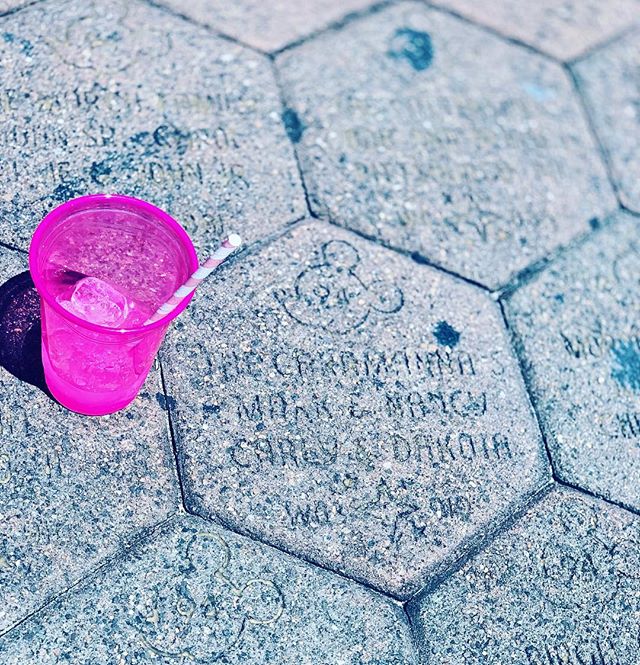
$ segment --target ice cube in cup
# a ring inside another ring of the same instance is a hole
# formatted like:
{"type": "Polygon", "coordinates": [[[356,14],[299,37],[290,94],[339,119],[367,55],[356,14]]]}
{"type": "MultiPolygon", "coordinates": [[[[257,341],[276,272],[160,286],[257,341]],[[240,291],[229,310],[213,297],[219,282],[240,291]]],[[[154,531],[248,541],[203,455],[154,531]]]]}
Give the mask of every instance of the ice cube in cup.
{"type": "Polygon", "coordinates": [[[115,328],[123,325],[129,313],[129,305],[126,296],[106,282],[96,277],[84,277],[75,283],[67,299],[58,299],[59,304],[73,314],[85,320],[100,326],[115,328]]]}

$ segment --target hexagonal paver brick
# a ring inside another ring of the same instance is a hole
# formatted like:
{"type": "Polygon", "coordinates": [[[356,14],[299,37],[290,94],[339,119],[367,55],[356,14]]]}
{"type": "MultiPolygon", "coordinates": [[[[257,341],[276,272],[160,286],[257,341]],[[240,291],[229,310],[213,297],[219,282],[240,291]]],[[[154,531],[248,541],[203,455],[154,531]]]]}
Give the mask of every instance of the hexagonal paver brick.
{"type": "Polygon", "coordinates": [[[264,51],[275,51],[309,34],[345,17],[347,14],[364,9],[375,2],[372,0],[314,0],[314,2],[298,2],[294,0],[268,0],[258,3],[251,0],[237,0],[230,2],[223,0],[192,0],[188,3],[178,0],[161,0],[163,4],[202,23],[264,51]]]}
{"type": "Polygon", "coordinates": [[[520,0],[493,0],[489,2],[479,2],[475,0],[432,0],[433,4],[444,6],[473,20],[491,27],[504,34],[521,40],[559,59],[567,60],[578,56],[588,49],[612,37],[640,20],[640,3],[636,0],[610,0],[603,2],[596,0],[537,0],[533,3],[520,0]]]}
{"type": "Polygon", "coordinates": [[[409,631],[401,607],[350,582],[214,526],[198,518],[186,517],[164,526],[159,533],[118,562],[102,570],[75,590],[0,641],[0,650],[6,665],[52,665],[64,662],[126,665],[192,663],[311,665],[415,665],[416,659],[409,631]]]}
{"type": "Polygon", "coordinates": [[[423,663],[446,665],[631,665],[638,663],[640,607],[640,520],[625,511],[591,499],[572,491],[555,491],[516,524],[432,593],[410,608],[418,633],[423,663]]]}
{"type": "Polygon", "coordinates": [[[514,294],[506,304],[507,315],[517,336],[530,387],[559,476],[564,480],[640,510],[640,327],[638,319],[640,304],[640,223],[629,215],[617,214],[615,223],[555,262],[532,282],[514,294]]]}
{"type": "MultiPolygon", "coordinates": [[[[5,369],[0,364],[0,586],[0,634],[76,582],[148,527],[156,524],[175,512],[179,503],[179,493],[167,425],[167,415],[155,396],[161,389],[157,371],[147,381],[144,392],[130,408],[116,415],[95,419],[84,417],[65,410],[36,388],[17,379],[5,369]]],[[[28,325],[36,296],[19,299],[23,304],[4,308],[0,313],[0,343],[4,357],[8,329],[28,325]]],[[[0,248],[0,296],[8,289],[7,280],[26,269],[26,260],[21,256],[0,248]]]]}
{"type": "Polygon", "coordinates": [[[587,230],[589,220],[615,208],[616,203],[568,77],[559,66],[441,12],[407,2],[320,37],[278,58],[290,111],[290,133],[296,141],[314,212],[393,246],[416,252],[451,270],[495,288],[558,245],[587,230]]]}
{"type": "Polygon", "coordinates": [[[546,483],[546,469],[538,431],[496,305],[480,290],[339,230],[315,222],[301,226],[260,253],[222,273],[203,288],[203,294],[173,330],[164,353],[190,508],[287,550],[402,597],[419,590],[426,576],[443,568],[483,532],[546,483]]]}
{"type": "Polygon", "coordinates": [[[304,214],[305,206],[294,155],[281,121],[281,104],[269,61],[255,53],[211,36],[207,31],[142,3],[79,1],[50,2],[23,10],[2,20],[0,36],[0,173],[0,240],[23,247],[40,218],[52,207],[79,194],[113,190],[147,199],[175,215],[202,245],[220,237],[229,222],[251,242],[304,214]]]}
{"type": "Polygon", "coordinates": [[[640,48],[636,31],[580,62],[574,68],[580,89],[583,93],[597,132],[607,152],[620,197],[628,207],[640,211],[640,75],[640,48]]]}

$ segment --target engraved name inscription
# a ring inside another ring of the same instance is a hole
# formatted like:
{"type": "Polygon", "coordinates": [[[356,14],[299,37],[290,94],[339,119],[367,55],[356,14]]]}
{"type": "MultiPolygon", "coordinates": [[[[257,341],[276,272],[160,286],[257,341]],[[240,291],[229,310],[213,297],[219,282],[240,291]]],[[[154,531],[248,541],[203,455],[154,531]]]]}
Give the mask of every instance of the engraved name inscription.
{"type": "MultiPolygon", "coordinates": [[[[438,98],[438,109],[426,96],[403,95],[401,99],[362,98],[357,95],[345,95],[339,102],[342,117],[368,118],[372,107],[384,109],[387,117],[379,120],[377,127],[353,124],[339,131],[334,131],[328,146],[314,145],[309,148],[312,158],[325,162],[340,158],[340,171],[362,191],[366,192],[366,202],[377,201],[386,224],[402,229],[428,226],[440,241],[462,236],[488,244],[512,241],[524,233],[557,231],[558,222],[554,217],[544,193],[529,198],[524,206],[495,201],[492,195],[494,181],[515,181],[523,177],[522,164],[508,158],[497,162],[485,159],[495,141],[496,127],[506,144],[519,147],[523,142],[521,118],[531,115],[530,102],[525,95],[510,98],[508,103],[491,104],[488,99],[471,101],[463,108],[444,97],[438,98]],[[448,163],[451,154],[462,141],[467,152],[470,144],[476,145],[476,159],[470,161],[471,167],[459,164],[455,175],[440,174],[441,190],[435,203],[432,195],[417,196],[417,183],[431,181],[435,165],[448,163]],[[402,144],[430,146],[423,160],[398,161],[392,148],[402,144]],[[491,117],[491,121],[473,124],[473,132],[459,132],[469,117],[486,118],[491,117]],[[403,203],[391,212],[384,203],[390,199],[398,199],[403,203]],[[450,126],[438,121],[441,116],[460,119],[458,123],[450,126]],[[442,214],[434,219],[433,204],[442,208],[442,214]],[[346,151],[350,159],[343,159],[346,151]]],[[[533,172],[538,155],[548,154],[548,138],[530,131],[526,136],[529,160],[524,168],[533,172]]],[[[330,215],[338,217],[341,211],[330,202],[330,215]]],[[[371,215],[372,232],[376,233],[377,220],[371,215]]]]}
{"type": "Polygon", "coordinates": [[[587,640],[578,645],[566,643],[549,644],[540,646],[529,645],[525,650],[528,665],[622,665],[623,661],[618,653],[616,646],[609,638],[598,638],[594,640],[587,640]]]}

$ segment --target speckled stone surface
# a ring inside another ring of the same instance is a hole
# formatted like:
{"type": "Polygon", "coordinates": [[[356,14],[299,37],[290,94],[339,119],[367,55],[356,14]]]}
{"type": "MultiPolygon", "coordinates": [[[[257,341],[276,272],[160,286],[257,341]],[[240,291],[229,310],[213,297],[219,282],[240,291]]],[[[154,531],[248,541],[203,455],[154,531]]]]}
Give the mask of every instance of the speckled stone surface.
{"type": "Polygon", "coordinates": [[[516,334],[534,401],[537,407],[557,471],[564,480],[640,510],[640,319],[640,222],[631,216],[618,213],[613,224],[595,235],[585,244],[556,261],[538,277],[518,291],[506,304],[507,316],[516,334]]]}
{"type": "Polygon", "coordinates": [[[586,51],[640,21],[640,3],[636,0],[533,0],[432,0],[432,4],[439,5],[453,10],[479,23],[491,27],[507,36],[517,38],[554,57],[565,60],[577,57],[586,51]]]}
{"type": "Polygon", "coordinates": [[[0,13],[6,12],[11,10],[22,6],[26,4],[30,0],[0,0],[0,13]]]}
{"type": "Polygon", "coordinates": [[[174,214],[201,247],[214,242],[230,224],[250,243],[304,214],[305,206],[294,155],[281,121],[282,108],[270,64],[260,55],[213,37],[205,30],[141,2],[78,0],[44,2],[3,19],[0,28],[0,173],[0,240],[24,247],[37,223],[50,208],[74,196],[101,191],[115,191],[145,198],[174,214]]]}
{"type": "Polygon", "coordinates": [[[224,0],[159,0],[165,5],[181,13],[263,51],[275,51],[317,30],[321,29],[353,12],[362,10],[373,4],[375,0],[316,0],[312,2],[295,0],[263,0],[259,2],[252,0],[235,0],[231,2],[224,0]]]}
{"type": "Polygon", "coordinates": [[[102,665],[173,665],[177,663],[245,665],[415,665],[416,657],[402,607],[347,581],[225,531],[197,518],[187,517],[173,521],[115,565],[104,570],[0,642],[0,651],[5,665],[56,665],[63,663],[102,665]]]}
{"type": "Polygon", "coordinates": [[[211,280],[167,339],[163,357],[183,464],[188,506],[195,511],[397,595],[405,596],[418,590],[429,575],[547,481],[539,434],[496,305],[480,290],[321,223],[308,223],[211,280]]]}
{"type": "MultiPolygon", "coordinates": [[[[74,414],[59,406],[37,388],[15,378],[0,365],[0,599],[0,634],[94,569],[108,557],[113,556],[128,540],[174,513],[178,506],[179,492],[168,433],[167,416],[155,396],[161,389],[158,373],[153,371],[141,394],[130,408],[116,415],[93,419],[74,414]]],[[[25,270],[26,263],[19,255],[0,248],[0,284],[25,270]]]]}
{"type": "Polygon", "coordinates": [[[640,665],[640,377],[640,215],[619,212],[603,157],[623,205],[640,213],[637,94],[640,53],[633,28],[640,0],[476,0],[263,0],[0,0],[0,665],[640,665]],[[175,322],[139,398],[120,414],[96,419],[69,413],[47,396],[40,351],[39,304],[22,251],[45,212],[71,197],[100,190],[133,194],[165,208],[186,226],[203,258],[226,232],[238,231],[248,246],[202,285],[188,309],[175,322]]]}
{"type": "Polygon", "coordinates": [[[277,59],[288,104],[298,115],[297,131],[298,149],[314,212],[394,246],[418,252],[442,266],[494,288],[506,283],[512,275],[588,228],[588,221],[616,207],[604,170],[567,76],[559,66],[443,13],[412,3],[404,3],[322,36],[277,59]]]}
{"type": "Polygon", "coordinates": [[[513,527],[413,608],[414,624],[418,629],[423,664],[458,665],[632,665],[637,664],[640,644],[638,629],[640,618],[640,521],[629,513],[570,491],[558,491],[548,497],[513,527]]]}
{"type": "Polygon", "coordinates": [[[640,212],[640,95],[638,87],[638,72],[640,65],[640,31],[636,31],[578,63],[574,69],[580,88],[583,93],[597,133],[607,152],[621,200],[629,208],[640,212]]]}

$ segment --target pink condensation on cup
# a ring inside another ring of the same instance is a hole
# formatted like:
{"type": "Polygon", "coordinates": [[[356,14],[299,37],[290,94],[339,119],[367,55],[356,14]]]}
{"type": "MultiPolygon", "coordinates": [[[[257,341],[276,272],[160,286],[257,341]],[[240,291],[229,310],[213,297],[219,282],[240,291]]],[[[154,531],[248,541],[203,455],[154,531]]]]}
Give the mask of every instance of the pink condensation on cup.
{"type": "Polygon", "coordinates": [[[142,325],[189,277],[198,267],[197,255],[190,239],[182,227],[166,213],[146,202],[122,195],[93,195],[74,199],[53,210],[39,225],[32,239],[29,255],[30,272],[41,298],[42,334],[42,355],[46,382],[53,396],[68,409],[89,415],[104,415],[122,409],[134,399],[145,380],[169,324],[189,303],[191,295],[167,315],[149,325],[142,325]]]}

